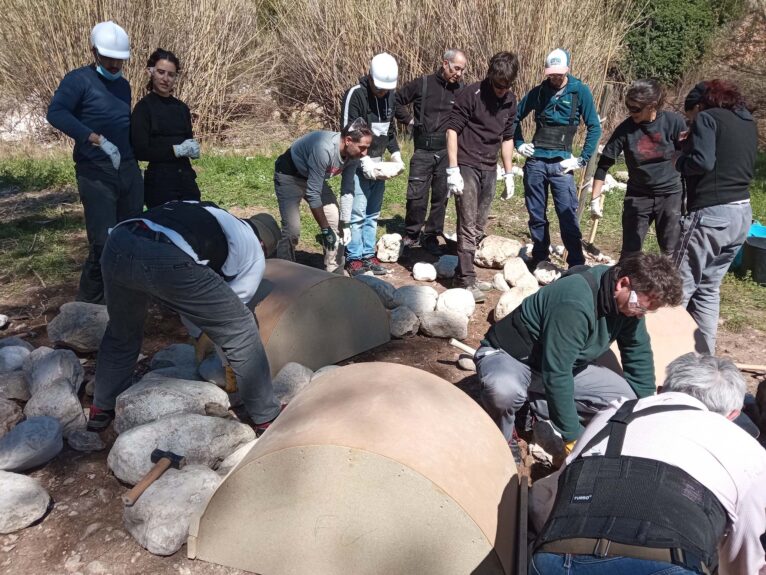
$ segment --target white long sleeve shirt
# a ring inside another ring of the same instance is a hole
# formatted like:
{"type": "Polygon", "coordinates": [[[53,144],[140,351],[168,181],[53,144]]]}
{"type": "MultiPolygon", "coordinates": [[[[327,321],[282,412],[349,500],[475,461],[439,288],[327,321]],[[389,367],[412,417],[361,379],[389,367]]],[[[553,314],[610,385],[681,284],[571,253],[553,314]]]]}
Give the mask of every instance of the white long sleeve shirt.
{"type": "MultiPolygon", "coordinates": [[[[730,524],[725,536],[719,545],[719,572],[723,575],[758,574],[766,565],[764,550],[759,538],[766,532],[766,451],[749,434],[721,415],[709,411],[701,402],[683,393],[668,392],[638,400],[636,411],[655,405],[690,405],[701,409],[658,413],[636,419],[628,425],[622,451],[623,455],[658,460],[682,469],[712,492],[722,504],[728,515],[730,524]]],[[[530,518],[539,532],[551,511],[558,487],[560,471],[534,483],[530,497],[530,518]]],[[[625,399],[596,414],[586,429],[566,463],[576,458],[594,435],[603,428],[625,399]]],[[[585,456],[604,455],[608,439],[604,439],[585,453],[585,456]]]]}

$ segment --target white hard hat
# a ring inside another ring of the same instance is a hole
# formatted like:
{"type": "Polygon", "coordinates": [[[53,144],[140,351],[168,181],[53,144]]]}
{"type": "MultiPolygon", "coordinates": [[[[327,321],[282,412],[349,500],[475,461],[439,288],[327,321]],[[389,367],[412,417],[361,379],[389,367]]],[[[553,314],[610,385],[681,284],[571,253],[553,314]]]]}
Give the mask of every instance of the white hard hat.
{"type": "Polygon", "coordinates": [[[110,58],[125,60],[129,59],[130,55],[130,44],[128,36],[123,28],[111,21],[97,23],[92,29],[90,38],[92,46],[96,48],[97,52],[101,55],[110,58]]]}
{"type": "Polygon", "coordinates": [[[398,65],[394,57],[389,54],[384,52],[373,57],[371,64],[370,71],[375,87],[381,90],[391,90],[396,88],[398,73],[398,65]]]}

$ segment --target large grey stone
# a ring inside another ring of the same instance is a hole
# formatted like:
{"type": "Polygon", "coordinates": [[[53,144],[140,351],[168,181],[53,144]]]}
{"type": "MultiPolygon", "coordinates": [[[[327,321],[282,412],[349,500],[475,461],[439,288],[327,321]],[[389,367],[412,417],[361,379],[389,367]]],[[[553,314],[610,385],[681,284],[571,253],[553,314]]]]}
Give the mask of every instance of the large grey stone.
{"type": "Polygon", "coordinates": [[[13,401],[0,398],[0,437],[4,436],[7,433],[19,422],[23,419],[23,415],[21,407],[13,401]]]}
{"type": "Polygon", "coordinates": [[[42,346],[31,351],[29,356],[24,361],[22,368],[26,375],[28,382],[31,378],[32,374],[32,370],[36,363],[46,356],[56,351],[50,347],[42,346]]]}
{"type": "Polygon", "coordinates": [[[431,337],[464,339],[468,336],[468,317],[462,313],[447,310],[439,311],[424,312],[420,317],[421,322],[420,327],[420,331],[424,334],[431,337]]]}
{"type": "Polygon", "coordinates": [[[493,280],[492,284],[494,289],[504,293],[510,290],[510,287],[508,283],[505,279],[503,272],[498,272],[493,276],[493,280]]]}
{"type": "Polygon", "coordinates": [[[237,466],[257,442],[259,440],[256,439],[241,445],[231,454],[220,463],[216,469],[216,473],[221,476],[225,476],[232,469],[237,466]]]}
{"type": "Polygon", "coordinates": [[[437,277],[448,279],[454,277],[456,268],[458,263],[458,258],[454,255],[442,255],[434,266],[437,272],[437,277]]]}
{"type": "Polygon", "coordinates": [[[29,388],[26,377],[23,370],[0,374],[0,398],[27,401],[30,397],[29,388]]]}
{"type": "Polygon", "coordinates": [[[108,321],[108,315],[106,306],[82,302],[70,302],[61,306],[59,314],[47,325],[48,336],[51,342],[64,345],[80,352],[87,353],[98,351],[100,343],[103,337],[108,321]]]}
{"type": "Polygon", "coordinates": [[[521,243],[512,239],[494,235],[490,235],[483,239],[475,253],[474,258],[474,262],[480,266],[489,268],[502,269],[506,261],[511,258],[518,256],[521,248],[521,243]]]}
{"type": "Polygon", "coordinates": [[[87,422],[80,401],[66,378],[60,378],[45,387],[42,392],[34,394],[25,406],[24,413],[26,417],[47,416],[55,418],[62,424],[64,438],[73,432],[84,430],[87,422]]]}
{"type": "Polygon", "coordinates": [[[420,321],[417,315],[407,306],[399,306],[390,311],[390,332],[392,337],[400,339],[406,336],[416,334],[420,325],[420,321]]]}
{"type": "Polygon", "coordinates": [[[383,304],[388,309],[392,309],[396,306],[394,302],[394,296],[396,289],[392,284],[373,275],[358,275],[353,278],[364,283],[374,290],[383,304]]]}
{"type": "Polygon", "coordinates": [[[194,346],[187,344],[173,344],[156,353],[152,358],[150,364],[150,370],[156,370],[169,367],[180,366],[195,366],[195,353],[194,346]]]}
{"type": "Polygon", "coordinates": [[[118,433],[122,433],[134,427],[172,415],[188,413],[205,414],[205,404],[216,404],[226,411],[230,406],[228,395],[216,385],[206,382],[165,377],[154,372],[150,372],[138,382],[119,395],[116,402],[114,427],[118,433]]]}
{"type": "Polygon", "coordinates": [[[50,496],[35,479],[19,474],[4,471],[0,471],[0,534],[6,534],[14,532],[29,526],[42,517],[47,511],[50,501],[50,496]]]}
{"type": "Polygon", "coordinates": [[[513,287],[511,290],[503,294],[496,305],[494,312],[494,320],[495,322],[499,321],[511,313],[514,309],[520,305],[524,298],[530,295],[537,290],[527,289],[520,287],[513,287]]]}
{"type": "Polygon", "coordinates": [[[476,368],[475,362],[473,356],[466,354],[461,354],[457,361],[457,365],[460,370],[475,372],[476,368]]]}
{"type": "Polygon", "coordinates": [[[76,451],[85,452],[92,452],[104,450],[105,445],[99,434],[100,433],[83,430],[70,433],[66,438],[69,446],[76,451]]]}
{"type": "Polygon", "coordinates": [[[233,420],[194,414],[182,414],[171,416],[133,428],[118,436],[107,458],[108,465],[118,479],[132,485],[138,482],[152,467],[150,456],[154,449],[168,450],[186,457],[187,464],[200,464],[212,467],[232,453],[241,444],[255,439],[253,428],[233,420]]]}
{"type": "MultiPolygon", "coordinates": [[[[83,379],[84,371],[77,356],[70,350],[53,350],[45,353],[29,362],[25,362],[25,368],[31,396],[34,396],[56,381],[65,378],[76,393],[83,379]]],[[[39,349],[28,356],[32,358],[39,349]]]]}
{"type": "Polygon", "coordinates": [[[17,336],[13,336],[0,339],[0,348],[8,346],[21,346],[27,348],[31,353],[34,349],[34,346],[30,343],[23,339],[17,336]]]}
{"type": "Polygon", "coordinates": [[[207,467],[196,465],[187,466],[179,470],[171,469],[167,471],[147,489],[133,506],[124,508],[123,519],[124,527],[136,540],[139,544],[153,554],[166,556],[175,553],[186,542],[191,517],[202,512],[205,506],[221,480],[220,476],[207,467]]]}
{"type": "Polygon", "coordinates": [[[403,306],[407,306],[418,316],[425,312],[434,311],[438,297],[438,292],[433,288],[429,286],[421,286],[415,285],[413,286],[404,286],[397,289],[394,294],[394,299],[395,307],[403,306]]]}
{"type": "Polygon", "coordinates": [[[6,346],[0,348],[0,374],[8,372],[12,372],[21,369],[26,358],[31,353],[26,347],[20,346],[6,346]]]}
{"type": "Polygon", "coordinates": [[[19,423],[8,433],[0,439],[0,470],[15,471],[22,471],[42,465],[57,455],[63,447],[62,427],[57,419],[49,417],[33,417],[19,423]]]}
{"type": "Polygon", "coordinates": [[[376,256],[383,262],[397,262],[402,248],[401,244],[402,240],[402,236],[396,232],[392,234],[384,234],[378,241],[376,247],[376,256]]]}
{"type": "Polygon", "coordinates": [[[415,280],[420,281],[434,281],[437,277],[437,273],[436,269],[432,264],[425,262],[419,262],[414,264],[412,273],[415,280]]]}
{"type": "Polygon", "coordinates": [[[284,404],[288,403],[302,390],[310,383],[314,372],[309,368],[295,362],[287,362],[272,380],[275,395],[280,402],[284,404]]]}
{"type": "Polygon", "coordinates": [[[439,295],[436,306],[436,311],[448,310],[460,313],[470,318],[475,310],[476,304],[473,296],[468,290],[461,288],[454,288],[446,290],[439,295]]]}

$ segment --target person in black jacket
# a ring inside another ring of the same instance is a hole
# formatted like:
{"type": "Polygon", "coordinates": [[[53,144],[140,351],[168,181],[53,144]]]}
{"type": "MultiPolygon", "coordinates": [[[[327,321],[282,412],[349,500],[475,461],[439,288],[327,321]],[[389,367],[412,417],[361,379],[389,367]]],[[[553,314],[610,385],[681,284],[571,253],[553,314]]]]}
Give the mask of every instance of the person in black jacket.
{"type": "Polygon", "coordinates": [[[144,177],[144,203],[150,208],[175,200],[200,200],[200,191],[196,182],[196,175],[191,165],[190,158],[199,158],[200,146],[193,137],[191,114],[187,105],[172,95],[180,73],[180,62],[174,53],[158,48],[152,53],[147,62],[147,70],[150,77],[147,87],[149,93],[135,105],[131,120],[131,137],[136,159],[149,162],[144,177]]]}
{"type": "Polygon", "coordinates": [[[677,147],[687,134],[686,122],[680,114],[662,109],[665,93],[655,80],[640,79],[633,82],[627,90],[625,102],[629,115],[613,132],[600,156],[593,183],[591,207],[592,217],[601,218],[603,214],[601,191],[608,171],[620,154],[624,153],[629,175],[622,217],[623,236],[621,257],[640,251],[650,224],[654,221],[660,250],[671,257],[679,240],[682,197],[681,179],[672,162],[677,147]]]}
{"type": "Polygon", "coordinates": [[[756,124],[738,87],[733,83],[722,80],[712,80],[696,87],[685,101],[685,108],[689,110],[700,109],[692,123],[688,140],[674,165],[685,179],[687,198],[687,213],[682,222],[681,238],[675,257],[684,285],[684,304],[698,325],[703,341],[698,343],[696,350],[714,355],[720,303],[720,284],[731,262],[746,238],[752,220],[749,187],[754,175],[758,141],[756,124]]]}
{"type": "Polygon", "coordinates": [[[421,246],[433,255],[441,255],[438,237],[443,231],[447,199],[446,169],[448,165],[446,145],[446,126],[455,98],[464,87],[460,80],[467,66],[466,54],[456,49],[449,49],[443,54],[442,65],[435,73],[417,78],[403,86],[396,94],[396,117],[399,122],[412,130],[415,150],[411,159],[407,193],[404,246],[408,247],[420,242],[421,246]],[[430,186],[431,190],[430,212],[426,221],[430,186]],[[408,107],[411,103],[413,109],[411,114],[408,107]]]}
{"type": "Polygon", "coordinates": [[[369,74],[360,78],[359,83],[349,89],[342,97],[341,127],[345,127],[359,118],[363,119],[371,129],[373,137],[367,156],[362,157],[354,178],[354,198],[349,222],[341,221],[342,228],[350,227],[351,238],[346,248],[346,271],[352,276],[372,271],[376,276],[390,273],[375,255],[377,236],[377,225],[385,189],[385,182],[390,176],[377,166],[382,160],[384,152],[388,149],[392,161],[400,165],[399,173],[404,170],[394,124],[395,90],[398,77],[398,64],[391,54],[381,53],[372,58],[369,74]]]}

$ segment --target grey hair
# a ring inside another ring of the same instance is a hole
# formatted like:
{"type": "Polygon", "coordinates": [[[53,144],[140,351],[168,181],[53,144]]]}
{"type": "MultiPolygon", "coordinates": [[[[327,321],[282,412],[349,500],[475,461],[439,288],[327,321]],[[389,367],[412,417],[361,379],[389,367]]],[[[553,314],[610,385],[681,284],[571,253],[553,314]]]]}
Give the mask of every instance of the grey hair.
{"type": "Polygon", "coordinates": [[[455,58],[459,55],[463,56],[465,59],[465,55],[462,50],[454,48],[450,48],[445,51],[441,59],[449,62],[453,62],[455,58]]]}
{"type": "Polygon", "coordinates": [[[746,383],[742,374],[731,360],[709,355],[701,355],[691,352],[674,359],[666,368],[666,379],[663,385],[663,391],[672,391],[684,393],[697,399],[712,411],[726,416],[742,407],[746,390],[746,383]]]}
{"type": "Polygon", "coordinates": [[[664,103],[665,96],[665,92],[658,82],[652,79],[639,79],[632,82],[628,88],[626,94],[626,101],[630,100],[642,106],[653,105],[657,110],[661,109],[664,103]]]}

